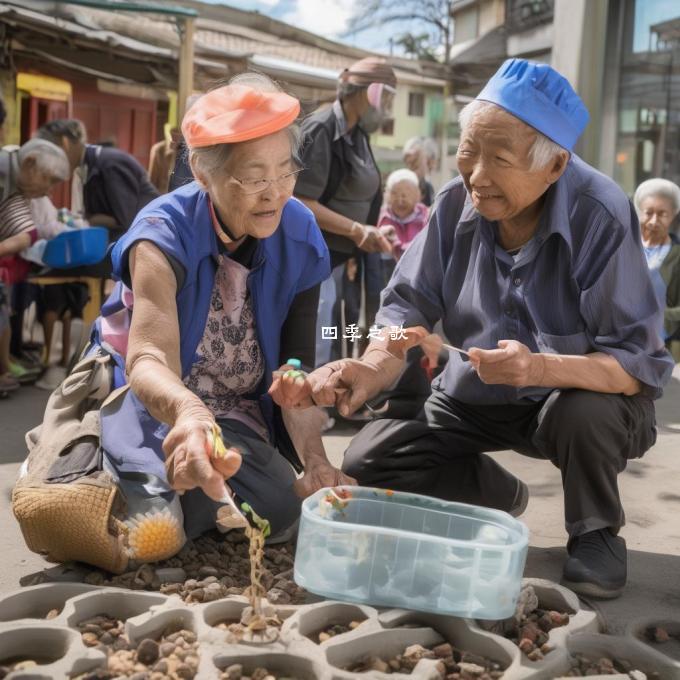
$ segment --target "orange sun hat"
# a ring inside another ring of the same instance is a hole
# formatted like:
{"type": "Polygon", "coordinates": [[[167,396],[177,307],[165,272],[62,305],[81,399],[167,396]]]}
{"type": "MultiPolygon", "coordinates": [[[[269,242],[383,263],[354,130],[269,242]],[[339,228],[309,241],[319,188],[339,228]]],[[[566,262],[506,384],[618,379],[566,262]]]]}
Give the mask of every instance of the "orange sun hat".
{"type": "Polygon", "coordinates": [[[182,132],[189,149],[224,143],[237,143],[265,136],[283,129],[292,123],[300,113],[300,104],[297,99],[283,92],[264,92],[245,85],[234,84],[224,86],[209,92],[198,99],[187,112],[182,123],[182,132]]]}

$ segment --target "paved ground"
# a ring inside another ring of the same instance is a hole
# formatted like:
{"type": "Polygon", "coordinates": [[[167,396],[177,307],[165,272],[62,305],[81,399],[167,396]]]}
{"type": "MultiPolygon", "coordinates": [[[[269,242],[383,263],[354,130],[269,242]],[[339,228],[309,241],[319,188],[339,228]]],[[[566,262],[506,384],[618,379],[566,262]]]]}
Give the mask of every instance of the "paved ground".
{"type": "MultiPolygon", "coordinates": [[[[622,532],[629,546],[629,585],[623,597],[615,601],[592,604],[601,611],[611,632],[621,632],[628,621],[637,616],[670,614],[680,612],[680,368],[676,368],[674,377],[663,398],[657,405],[659,432],[657,444],[643,459],[631,463],[620,478],[621,494],[627,511],[628,523],[622,532]]],[[[34,388],[25,388],[9,400],[0,402],[0,554],[3,558],[0,573],[0,594],[16,588],[20,577],[43,568],[47,564],[25,548],[9,505],[12,484],[24,455],[23,434],[40,420],[48,395],[34,388]]],[[[496,454],[500,461],[529,484],[532,497],[523,519],[531,530],[531,545],[526,574],[559,580],[566,539],[563,524],[560,473],[549,463],[523,457],[510,451],[496,454]]],[[[338,429],[326,438],[328,453],[337,464],[352,435],[352,429],[338,429]]]]}

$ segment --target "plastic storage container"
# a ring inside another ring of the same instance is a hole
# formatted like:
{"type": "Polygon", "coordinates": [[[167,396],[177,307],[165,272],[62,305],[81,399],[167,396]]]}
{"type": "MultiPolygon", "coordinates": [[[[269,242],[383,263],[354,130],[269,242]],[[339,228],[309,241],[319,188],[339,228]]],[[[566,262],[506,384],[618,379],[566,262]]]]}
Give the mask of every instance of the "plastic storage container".
{"type": "Polygon", "coordinates": [[[108,230],[102,227],[88,227],[81,229],[77,229],[62,232],[48,242],[43,255],[43,262],[47,265],[54,268],[70,268],[79,266],[95,264],[104,259],[108,245],[108,230]]]}
{"type": "Polygon", "coordinates": [[[390,606],[479,619],[502,619],[513,615],[519,594],[528,546],[528,528],[503,511],[441,500],[414,494],[350,486],[319,490],[303,502],[293,577],[299,585],[314,593],[330,598],[382,606],[390,606]]]}

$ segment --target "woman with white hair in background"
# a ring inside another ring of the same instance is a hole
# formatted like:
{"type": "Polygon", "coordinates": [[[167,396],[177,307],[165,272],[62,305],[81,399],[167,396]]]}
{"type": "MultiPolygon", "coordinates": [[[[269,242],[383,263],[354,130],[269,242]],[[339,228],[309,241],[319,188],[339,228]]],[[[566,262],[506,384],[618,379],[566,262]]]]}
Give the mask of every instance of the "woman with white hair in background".
{"type": "Polygon", "coordinates": [[[429,175],[435,167],[438,159],[438,153],[437,146],[433,139],[427,137],[417,136],[409,139],[405,144],[403,150],[403,159],[408,168],[414,172],[418,176],[422,202],[429,208],[434,201],[435,192],[433,184],[429,179],[429,175]]]}
{"type": "Polygon", "coordinates": [[[673,182],[662,178],[653,178],[640,183],[634,195],[634,204],[639,218],[644,252],[652,281],[660,306],[664,311],[663,325],[660,330],[661,338],[672,348],[675,361],[680,360],[680,349],[670,344],[680,339],[680,244],[673,241],[669,232],[672,223],[680,211],[680,187],[673,182]]]}
{"type": "Polygon", "coordinates": [[[18,389],[19,383],[10,373],[10,334],[9,316],[10,284],[19,282],[14,256],[34,243],[37,238],[37,229],[31,213],[30,200],[45,196],[55,184],[68,179],[70,171],[67,155],[57,146],[45,140],[35,139],[27,142],[17,150],[0,152],[0,395],[18,389]]]}

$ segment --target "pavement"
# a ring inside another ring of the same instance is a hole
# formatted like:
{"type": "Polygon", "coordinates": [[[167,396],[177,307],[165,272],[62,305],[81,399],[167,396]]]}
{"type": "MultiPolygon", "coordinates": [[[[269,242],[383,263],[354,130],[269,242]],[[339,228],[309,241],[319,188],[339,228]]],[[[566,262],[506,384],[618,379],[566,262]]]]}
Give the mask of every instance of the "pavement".
{"type": "MultiPolygon", "coordinates": [[[[632,461],[620,476],[620,490],[628,521],[621,533],[627,540],[629,554],[629,582],[622,597],[612,601],[591,601],[587,603],[600,612],[608,632],[621,633],[632,619],[642,616],[676,616],[680,608],[680,364],[663,396],[657,403],[658,441],[642,459],[632,461]]],[[[48,394],[33,387],[25,387],[0,404],[0,551],[2,567],[0,571],[0,595],[19,587],[19,578],[51,565],[26,549],[10,508],[11,488],[25,454],[24,433],[40,422],[48,394]]],[[[528,507],[522,519],[530,529],[530,549],[525,574],[559,581],[562,565],[566,555],[561,483],[559,471],[548,462],[525,457],[510,451],[494,454],[500,462],[529,485],[531,495],[528,507]]],[[[349,423],[336,428],[324,438],[329,456],[337,466],[355,430],[349,423]]]]}

